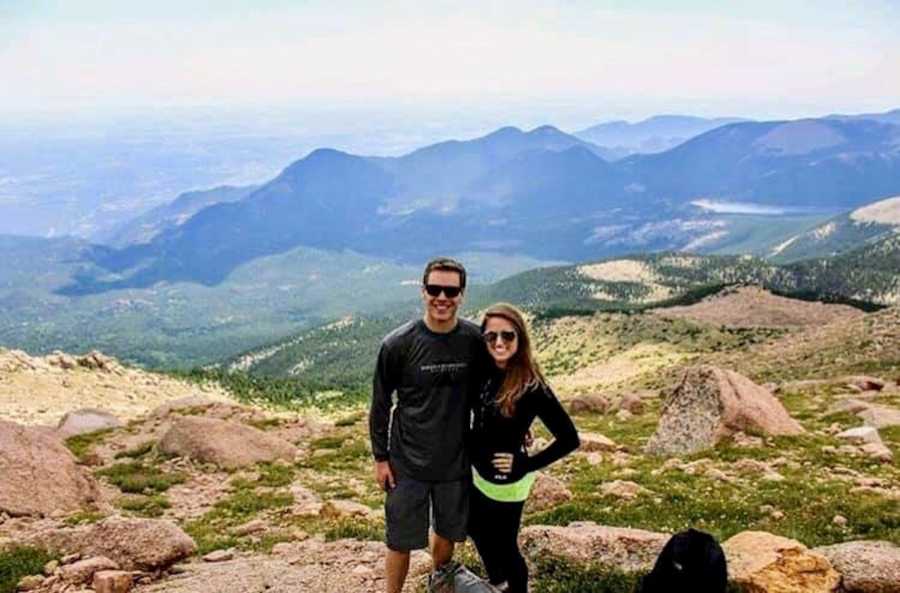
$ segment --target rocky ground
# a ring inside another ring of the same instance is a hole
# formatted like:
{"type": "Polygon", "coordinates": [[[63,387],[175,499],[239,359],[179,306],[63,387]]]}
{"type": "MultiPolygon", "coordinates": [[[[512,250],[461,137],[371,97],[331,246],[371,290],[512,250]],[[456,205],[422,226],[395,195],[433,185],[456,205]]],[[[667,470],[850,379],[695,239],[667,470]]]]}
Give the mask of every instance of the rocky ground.
{"type": "Polygon", "coordinates": [[[54,424],[64,412],[80,408],[101,408],[126,421],[141,415],[169,400],[195,395],[224,400],[230,399],[227,393],[214,386],[197,386],[162,375],[125,367],[113,359],[98,353],[75,356],[59,353],[41,357],[33,357],[24,352],[0,348],[0,397],[3,418],[26,424],[54,424]]]}
{"type": "MultiPolygon", "coordinates": [[[[650,566],[670,534],[691,526],[713,533],[725,546],[733,586],[745,591],[812,592],[900,592],[900,371],[896,309],[863,316],[848,315],[821,326],[775,334],[769,339],[719,354],[683,349],[663,366],[634,355],[637,371],[614,389],[557,388],[574,417],[583,441],[581,449],[540,476],[527,508],[521,543],[533,568],[533,591],[624,591],[650,566]],[[664,370],[668,378],[662,389],[640,378],[664,370]]],[[[0,370],[0,385],[27,385],[35,400],[44,384],[56,394],[41,413],[20,390],[3,390],[0,426],[0,590],[185,592],[383,591],[382,496],[372,481],[364,408],[350,407],[333,412],[288,412],[238,404],[222,392],[122,367],[104,356],[30,358],[6,351],[0,370]],[[83,393],[106,382],[111,406],[97,393],[89,403],[104,410],[81,410],[83,393]],[[151,404],[154,382],[165,389],[151,404]]],[[[603,357],[602,335],[609,321],[562,320],[552,326],[583,329],[572,341],[582,347],[571,373],[577,376],[603,357]]],[[[420,591],[429,566],[425,553],[416,555],[408,591],[420,591]]],[[[478,561],[469,545],[459,555],[477,571],[478,561]]],[[[568,343],[546,346],[560,364],[568,343]]],[[[547,435],[539,428],[535,448],[545,447],[547,435]]],[[[625,345],[632,354],[648,345],[625,345]]],[[[558,366],[553,381],[567,373],[558,366]]]]}

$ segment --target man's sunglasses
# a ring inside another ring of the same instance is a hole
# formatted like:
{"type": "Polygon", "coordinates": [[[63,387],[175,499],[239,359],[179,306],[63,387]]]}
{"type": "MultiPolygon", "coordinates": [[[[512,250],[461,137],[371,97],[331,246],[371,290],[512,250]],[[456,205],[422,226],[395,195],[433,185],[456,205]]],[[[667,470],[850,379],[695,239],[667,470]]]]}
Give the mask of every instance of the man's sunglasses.
{"type": "Polygon", "coordinates": [[[458,286],[447,286],[432,284],[426,284],[424,287],[427,294],[432,297],[438,297],[443,292],[446,297],[452,299],[457,297],[462,293],[462,288],[458,286]]]}
{"type": "Polygon", "coordinates": [[[483,333],[483,338],[487,343],[491,344],[495,343],[498,337],[505,343],[510,343],[517,339],[517,335],[515,331],[504,330],[499,332],[491,331],[483,333]]]}

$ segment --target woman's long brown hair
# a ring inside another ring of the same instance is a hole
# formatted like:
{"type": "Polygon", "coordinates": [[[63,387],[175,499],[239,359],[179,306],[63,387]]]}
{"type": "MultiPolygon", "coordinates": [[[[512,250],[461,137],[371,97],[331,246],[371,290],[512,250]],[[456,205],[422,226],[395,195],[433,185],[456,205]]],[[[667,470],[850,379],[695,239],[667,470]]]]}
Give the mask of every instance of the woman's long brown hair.
{"type": "Polygon", "coordinates": [[[510,417],[514,416],[516,404],[525,392],[532,388],[546,383],[532,352],[530,335],[523,315],[516,307],[507,303],[497,303],[488,308],[484,315],[481,327],[483,333],[489,318],[498,317],[504,319],[512,324],[517,334],[517,350],[507,363],[504,380],[497,393],[495,400],[503,416],[510,417]]]}

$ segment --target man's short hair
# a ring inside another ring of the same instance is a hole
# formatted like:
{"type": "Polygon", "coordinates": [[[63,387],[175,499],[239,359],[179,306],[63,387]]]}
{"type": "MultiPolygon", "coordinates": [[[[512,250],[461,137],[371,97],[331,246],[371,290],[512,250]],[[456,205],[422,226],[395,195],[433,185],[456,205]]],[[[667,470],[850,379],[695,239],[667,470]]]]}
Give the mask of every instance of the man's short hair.
{"type": "Polygon", "coordinates": [[[442,257],[433,259],[426,265],[423,277],[423,285],[428,283],[429,274],[433,271],[449,271],[458,273],[460,280],[460,288],[464,289],[466,286],[466,271],[463,264],[451,258],[442,257]]]}

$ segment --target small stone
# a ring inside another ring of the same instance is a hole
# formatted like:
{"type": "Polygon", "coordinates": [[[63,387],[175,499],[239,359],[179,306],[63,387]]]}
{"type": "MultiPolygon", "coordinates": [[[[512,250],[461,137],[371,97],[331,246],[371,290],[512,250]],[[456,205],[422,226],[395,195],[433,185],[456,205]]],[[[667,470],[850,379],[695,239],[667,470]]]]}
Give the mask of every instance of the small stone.
{"type": "Polygon", "coordinates": [[[366,579],[370,579],[375,577],[375,574],[371,567],[361,564],[354,567],[351,571],[353,575],[366,579]]]}
{"type": "Polygon", "coordinates": [[[649,494],[651,491],[636,483],[629,481],[616,480],[601,486],[601,492],[606,495],[610,495],[627,500],[633,499],[642,494],[649,494]]]}
{"type": "Polygon", "coordinates": [[[841,515],[835,515],[832,520],[832,523],[840,527],[845,527],[848,523],[848,519],[841,515]]]}
{"type": "Polygon", "coordinates": [[[619,403],[620,410],[626,410],[634,415],[642,414],[645,409],[642,397],[635,393],[628,393],[623,395],[619,403]]]}
{"type": "Polygon", "coordinates": [[[45,580],[43,576],[37,575],[28,575],[20,579],[17,586],[17,590],[22,591],[30,591],[38,588],[42,586],[45,580]]]}
{"type": "Polygon", "coordinates": [[[881,443],[882,440],[877,429],[870,426],[861,426],[838,433],[836,437],[853,444],[881,443]]]}
{"type": "Polygon", "coordinates": [[[234,554],[232,550],[216,550],[205,555],[202,559],[206,562],[214,563],[217,562],[223,562],[231,560],[234,558],[234,554]]]}
{"type": "Polygon", "coordinates": [[[93,581],[93,587],[96,593],[126,593],[131,589],[133,582],[133,578],[131,572],[119,571],[100,571],[94,574],[93,581]]]}
{"type": "Polygon", "coordinates": [[[868,443],[862,446],[861,449],[868,457],[877,461],[888,463],[893,460],[893,453],[887,446],[880,442],[878,443],[868,443]]]}
{"type": "Polygon", "coordinates": [[[762,480],[769,482],[780,482],[786,479],[782,475],[776,472],[768,472],[762,476],[762,480]]]}
{"type": "Polygon", "coordinates": [[[620,409],[616,414],[616,419],[622,422],[625,422],[629,420],[633,417],[633,414],[629,411],[625,409],[620,409]]]}
{"type": "Polygon", "coordinates": [[[55,560],[51,560],[45,564],[43,569],[43,573],[48,576],[52,575],[56,571],[59,566],[59,561],[55,560]]]}
{"type": "Polygon", "coordinates": [[[604,435],[597,433],[584,432],[579,435],[580,441],[580,450],[583,452],[608,452],[616,450],[616,443],[604,435]]]}
{"type": "Polygon", "coordinates": [[[255,519],[241,525],[233,529],[232,533],[237,536],[245,536],[263,531],[265,531],[267,527],[266,522],[260,519],[255,519]]]}
{"type": "Polygon", "coordinates": [[[706,471],[706,476],[709,478],[720,481],[730,483],[734,481],[734,479],[726,474],[722,471],[715,468],[712,468],[706,471]]]}
{"type": "Polygon", "coordinates": [[[81,553],[71,553],[73,554],[64,555],[60,561],[62,565],[70,564],[77,561],[81,558],[81,553]]]}
{"type": "Polygon", "coordinates": [[[784,518],[785,517],[785,513],[784,512],[779,510],[774,510],[770,515],[772,519],[776,520],[780,520],[784,518]]]}
{"type": "Polygon", "coordinates": [[[603,457],[601,453],[597,452],[589,452],[584,456],[586,461],[589,465],[594,466],[598,465],[603,462],[603,457]]]}
{"type": "Polygon", "coordinates": [[[110,570],[117,570],[120,568],[118,564],[109,558],[101,556],[97,556],[75,562],[64,566],[60,568],[60,576],[62,580],[68,583],[79,584],[91,582],[94,574],[99,571],[110,570]]]}

